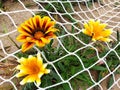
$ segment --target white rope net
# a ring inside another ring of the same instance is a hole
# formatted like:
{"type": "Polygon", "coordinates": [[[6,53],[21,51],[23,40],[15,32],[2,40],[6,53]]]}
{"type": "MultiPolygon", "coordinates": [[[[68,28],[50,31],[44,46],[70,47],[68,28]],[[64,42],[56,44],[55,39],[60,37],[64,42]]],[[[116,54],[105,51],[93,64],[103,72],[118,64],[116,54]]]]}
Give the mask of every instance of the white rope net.
{"type": "MultiPolygon", "coordinates": [[[[9,22],[10,23],[5,23],[6,28],[8,29],[6,33],[4,28],[4,34],[3,31],[3,27],[1,28],[0,33],[0,51],[1,49],[0,55],[0,83],[0,87],[5,86],[9,84],[16,90],[20,90],[20,88],[18,88],[17,83],[14,83],[14,78],[16,78],[14,74],[13,74],[8,77],[5,77],[1,74],[4,73],[4,65],[2,64],[1,63],[7,63],[8,58],[12,61],[13,58],[17,60],[19,58],[14,54],[21,52],[21,50],[20,49],[16,49],[16,48],[13,44],[12,51],[9,51],[10,45],[9,47],[9,42],[8,37],[9,37],[13,38],[17,36],[17,31],[16,29],[18,25],[19,24],[23,22],[19,21],[22,17],[25,20],[32,16],[27,16],[26,12],[30,14],[31,15],[35,15],[36,13],[43,12],[49,16],[52,20],[56,21],[59,26],[64,30],[64,33],[58,36],[56,41],[57,43],[57,48],[59,51],[59,47],[63,47],[62,48],[66,53],[66,54],[50,62],[44,53],[45,52],[41,52],[44,59],[48,64],[52,66],[60,79],[60,82],[54,83],[56,84],[49,85],[45,87],[38,87],[38,90],[48,90],[51,88],[56,88],[57,90],[57,87],[63,84],[68,84],[70,90],[77,90],[75,89],[74,89],[72,84],[71,81],[72,80],[76,77],[84,72],[88,74],[90,78],[93,83],[91,86],[87,87],[87,90],[93,90],[94,87],[98,86],[100,90],[105,90],[107,89],[103,86],[103,82],[111,76],[113,79],[113,83],[109,86],[108,90],[119,90],[120,88],[120,80],[119,76],[116,76],[115,72],[120,69],[120,64],[118,63],[115,69],[111,70],[107,62],[106,63],[107,58],[106,57],[112,52],[114,52],[114,56],[118,59],[118,62],[120,59],[120,55],[117,50],[120,45],[120,41],[113,47],[111,47],[108,43],[104,43],[108,49],[108,50],[105,55],[101,56],[100,55],[98,48],[94,47],[94,42],[90,43],[86,43],[77,36],[77,35],[81,33],[83,26],[84,22],[86,22],[91,18],[96,20],[99,19],[104,23],[108,23],[108,27],[113,29],[114,31],[112,35],[110,37],[115,41],[117,41],[116,35],[116,31],[120,30],[120,0],[32,0],[27,0],[25,1],[29,3],[29,1],[35,4],[38,8],[30,8],[26,5],[24,0],[19,0],[15,3],[19,3],[20,6],[21,4],[22,9],[16,8],[13,9],[15,10],[7,10],[9,11],[0,10],[0,21],[4,22],[3,18],[6,17],[9,22]],[[61,61],[68,56],[73,56],[78,59],[78,64],[79,62],[83,69],[76,72],[70,76],[66,79],[62,76],[58,69],[55,65],[56,63],[61,61]],[[81,57],[79,57],[77,53],[79,52],[83,53],[81,52],[86,48],[93,48],[95,51],[97,59],[93,64],[87,67],[84,64],[81,57]],[[90,69],[92,68],[96,65],[100,63],[101,62],[103,62],[107,69],[107,73],[103,78],[96,82],[90,69]],[[78,43],[82,44],[82,47],[80,47],[73,51],[68,50],[66,46],[64,46],[63,42],[65,37],[69,37],[67,36],[73,37],[78,43]],[[59,6],[60,4],[63,11],[64,12],[60,12],[54,4],[56,2],[59,6]],[[52,7],[53,12],[48,10],[44,7],[49,4],[48,8],[52,7]],[[64,4],[67,4],[65,3],[69,4],[70,8],[65,7],[64,4]],[[73,34],[71,30],[72,26],[75,30],[73,34]],[[65,15],[71,19],[71,21],[65,18],[65,15]],[[11,29],[8,28],[11,27],[15,27],[11,29]],[[16,15],[20,14],[19,17],[16,15]],[[17,18],[17,20],[14,19],[17,18]]],[[[7,68],[11,69],[8,67],[13,65],[11,64],[7,64],[7,68]]],[[[40,52],[38,48],[34,47],[34,49],[40,52]]],[[[2,22],[0,26],[4,26],[2,22]]],[[[80,86],[78,90],[82,90],[80,86]]],[[[14,38],[13,40],[18,43],[14,38]]],[[[69,90],[67,89],[60,89],[63,90],[69,90]]],[[[10,72],[13,72],[12,68],[10,72]]],[[[78,84],[75,82],[76,85],[80,85],[78,84]]],[[[11,62],[14,63],[16,62],[11,62]]]]}

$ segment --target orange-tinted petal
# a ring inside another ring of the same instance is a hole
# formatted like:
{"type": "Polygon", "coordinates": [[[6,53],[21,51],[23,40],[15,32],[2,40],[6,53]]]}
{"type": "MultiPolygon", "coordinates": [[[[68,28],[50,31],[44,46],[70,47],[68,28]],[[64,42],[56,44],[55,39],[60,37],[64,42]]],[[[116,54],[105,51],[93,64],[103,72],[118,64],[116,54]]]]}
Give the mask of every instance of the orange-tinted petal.
{"type": "Polygon", "coordinates": [[[101,26],[98,25],[100,24],[100,20],[98,20],[95,22],[96,21],[92,22],[93,26],[93,32],[97,32],[96,31],[100,29],[97,29],[101,26]]]}
{"type": "Polygon", "coordinates": [[[22,51],[24,52],[28,50],[33,47],[34,43],[32,42],[25,42],[22,46],[22,51]]]}
{"type": "Polygon", "coordinates": [[[29,21],[30,20],[24,22],[24,24],[28,27],[29,27],[31,31],[34,31],[34,27],[32,25],[31,26],[29,21]]]}
{"type": "Polygon", "coordinates": [[[41,22],[41,17],[39,15],[35,15],[37,16],[34,16],[33,21],[35,28],[37,28],[41,22]]]}
{"type": "Polygon", "coordinates": [[[50,32],[54,32],[59,31],[58,29],[54,28],[50,28],[44,33],[46,34],[50,32]]]}
{"type": "Polygon", "coordinates": [[[21,42],[26,42],[26,38],[29,37],[23,34],[20,34],[16,39],[21,42]]]}
{"type": "Polygon", "coordinates": [[[53,21],[49,22],[51,21],[47,22],[45,26],[45,30],[48,30],[49,28],[53,28],[55,24],[55,22],[53,21]]]}
{"type": "Polygon", "coordinates": [[[31,36],[32,35],[21,27],[19,27],[18,30],[19,32],[27,36],[31,36]]]}
{"type": "Polygon", "coordinates": [[[49,23],[51,19],[47,16],[45,16],[42,18],[41,25],[40,23],[41,28],[45,28],[45,27],[48,21],[49,23]]]}
{"type": "Polygon", "coordinates": [[[34,32],[35,26],[34,28],[33,18],[30,18],[28,22],[29,22],[30,25],[33,29],[34,32]]]}
{"type": "Polygon", "coordinates": [[[28,42],[35,42],[35,39],[32,37],[27,37],[26,40],[28,42]]]}
{"type": "Polygon", "coordinates": [[[46,38],[56,38],[56,35],[52,32],[50,32],[46,34],[45,37],[46,38]]]}
{"type": "Polygon", "coordinates": [[[27,32],[32,33],[31,28],[30,28],[25,24],[23,24],[25,23],[21,24],[21,28],[23,29],[27,32]]]}

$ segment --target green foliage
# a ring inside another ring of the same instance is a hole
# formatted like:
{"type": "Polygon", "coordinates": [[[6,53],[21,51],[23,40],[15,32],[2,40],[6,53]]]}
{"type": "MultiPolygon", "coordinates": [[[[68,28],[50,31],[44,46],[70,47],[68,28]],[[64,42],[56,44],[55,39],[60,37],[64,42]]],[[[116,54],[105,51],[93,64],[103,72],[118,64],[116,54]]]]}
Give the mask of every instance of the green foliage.
{"type": "Polygon", "coordinates": [[[35,83],[27,83],[24,88],[21,89],[24,90],[36,90],[38,88],[33,84],[35,83]]]}
{"type": "Polygon", "coordinates": [[[0,0],[0,9],[3,8],[3,4],[2,0],[0,0]]]}
{"type": "Polygon", "coordinates": [[[109,78],[107,87],[108,88],[114,83],[113,76],[110,76],[110,80],[109,78]]]}
{"type": "MultiPolygon", "coordinates": [[[[49,13],[50,11],[52,16],[52,12],[55,12],[64,13],[64,15],[62,17],[70,21],[71,22],[75,22],[74,17],[73,19],[72,15],[68,14],[68,13],[72,13],[73,11],[72,12],[72,7],[69,2],[63,2],[68,0],[61,0],[61,4],[60,2],[57,2],[57,0],[54,0],[54,2],[50,2],[45,4],[46,5],[43,5],[45,10],[49,11],[49,13]],[[63,9],[63,7],[64,7],[64,8],[63,9]],[[66,12],[67,12],[67,13],[66,13],[66,12]]],[[[46,11],[42,11],[42,12],[36,14],[39,15],[42,17],[48,15],[46,11]]],[[[55,14],[57,15],[53,15],[57,22],[57,20],[59,20],[58,16],[59,18],[59,15],[55,14]]]]}
{"type": "Polygon", "coordinates": [[[90,86],[94,84],[91,80],[88,73],[86,72],[84,72],[78,75],[70,81],[72,85],[72,86],[74,89],[75,90],[79,90],[81,88],[84,90],[85,90],[89,87],[87,86],[90,86]]]}
{"type": "Polygon", "coordinates": [[[20,52],[15,54],[18,58],[25,57],[26,58],[30,55],[36,55],[37,53],[37,51],[33,49],[30,49],[30,50],[24,53],[25,52],[20,52]]]}
{"type": "Polygon", "coordinates": [[[120,34],[118,30],[117,32],[117,41],[119,44],[120,40],[120,34]]]}
{"type": "Polygon", "coordinates": [[[68,79],[76,73],[82,70],[83,69],[82,66],[79,61],[75,56],[69,55],[71,56],[66,57],[63,59],[55,63],[55,65],[59,72],[63,78],[63,79],[67,80],[68,79]]]}
{"type": "Polygon", "coordinates": [[[56,9],[58,12],[60,12],[60,13],[65,13],[65,10],[66,10],[67,12],[69,12],[69,13],[72,12],[72,9],[71,6],[69,2],[62,2],[62,1],[67,1],[67,0],[61,0],[62,3],[59,2],[56,2],[57,0],[55,2],[51,2],[50,4],[48,4],[45,7],[46,10],[50,11],[50,12],[54,12],[55,10],[56,9]],[[63,7],[65,7],[63,8],[63,7]],[[54,9],[54,8],[56,8],[54,9]],[[63,6],[62,6],[63,5],[63,6]],[[65,9],[64,9],[65,8],[65,9]]]}
{"type": "Polygon", "coordinates": [[[87,1],[88,8],[89,7],[90,7],[94,4],[92,3],[99,2],[101,3],[101,0],[91,0],[87,1]]]}
{"type": "Polygon", "coordinates": [[[49,66],[47,67],[51,70],[50,74],[46,75],[45,75],[41,78],[42,84],[41,82],[41,87],[46,87],[57,83],[61,81],[59,77],[53,68],[54,67],[49,66]]]}

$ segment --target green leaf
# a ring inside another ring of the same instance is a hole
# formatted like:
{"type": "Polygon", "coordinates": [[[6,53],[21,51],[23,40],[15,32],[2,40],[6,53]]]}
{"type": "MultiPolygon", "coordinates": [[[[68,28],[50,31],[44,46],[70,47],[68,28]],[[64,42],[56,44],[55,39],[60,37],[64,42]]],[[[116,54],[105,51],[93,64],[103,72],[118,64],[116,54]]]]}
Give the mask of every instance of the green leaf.
{"type": "Polygon", "coordinates": [[[36,90],[38,88],[33,84],[35,83],[27,83],[23,89],[21,90],[36,90]]]}
{"type": "Polygon", "coordinates": [[[68,84],[63,84],[63,86],[64,90],[71,90],[68,84]]]}
{"type": "Polygon", "coordinates": [[[88,74],[89,73],[83,73],[79,75],[75,78],[80,80],[84,82],[85,82],[89,85],[92,85],[93,83],[90,78],[88,74]]]}
{"type": "Polygon", "coordinates": [[[49,50],[53,49],[52,45],[54,41],[53,38],[47,46],[47,49],[51,49],[49,50]]]}
{"type": "Polygon", "coordinates": [[[64,65],[60,62],[58,62],[58,67],[59,67],[61,71],[65,72],[65,69],[64,65]]]}
{"type": "Polygon", "coordinates": [[[120,40],[120,34],[118,30],[117,31],[117,39],[118,43],[120,40]]]}
{"type": "Polygon", "coordinates": [[[95,66],[91,68],[94,70],[98,70],[103,71],[107,70],[107,68],[102,66],[95,66]]]}
{"type": "Polygon", "coordinates": [[[113,77],[111,76],[108,82],[107,89],[108,87],[109,89],[110,85],[111,87],[114,82],[113,77]]]}

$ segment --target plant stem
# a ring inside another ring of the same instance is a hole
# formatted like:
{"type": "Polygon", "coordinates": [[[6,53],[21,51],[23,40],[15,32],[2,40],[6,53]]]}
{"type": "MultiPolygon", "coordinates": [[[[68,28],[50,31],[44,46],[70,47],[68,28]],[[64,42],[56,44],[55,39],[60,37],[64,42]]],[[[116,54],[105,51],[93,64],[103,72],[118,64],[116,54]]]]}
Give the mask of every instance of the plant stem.
{"type": "Polygon", "coordinates": [[[8,37],[14,44],[19,50],[20,48],[12,38],[8,35],[8,37]]]}

